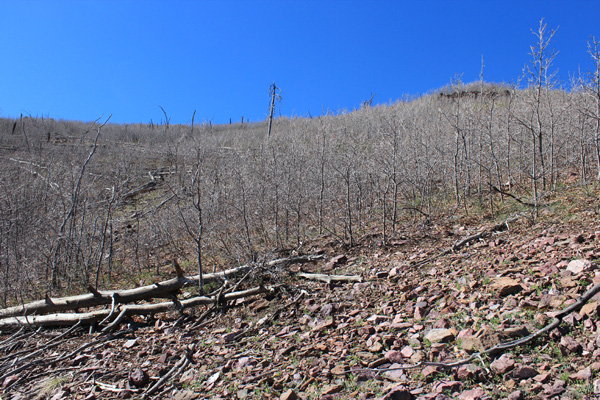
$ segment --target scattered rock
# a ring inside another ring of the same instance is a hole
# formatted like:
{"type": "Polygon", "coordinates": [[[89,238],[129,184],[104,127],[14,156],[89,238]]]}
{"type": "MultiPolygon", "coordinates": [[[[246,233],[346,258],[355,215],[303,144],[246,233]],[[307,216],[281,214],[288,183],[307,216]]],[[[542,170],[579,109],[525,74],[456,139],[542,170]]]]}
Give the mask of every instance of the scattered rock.
{"type": "Polygon", "coordinates": [[[554,384],[555,385],[551,385],[547,384],[543,385],[543,392],[546,396],[550,397],[559,395],[565,392],[565,382],[561,380],[557,380],[554,384]]]}
{"type": "Polygon", "coordinates": [[[587,367],[577,372],[570,375],[569,376],[570,379],[579,380],[589,380],[592,376],[592,372],[590,367],[587,367]]]}
{"type": "Polygon", "coordinates": [[[424,337],[432,343],[445,343],[454,340],[455,336],[455,331],[450,329],[433,329],[424,337]]]}
{"type": "Polygon", "coordinates": [[[566,355],[579,352],[582,350],[582,346],[575,340],[571,337],[567,336],[562,336],[559,345],[560,350],[562,354],[566,356],[566,355]]]}
{"type": "Polygon", "coordinates": [[[523,397],[523,393],[520,390],[516,390],[509,395],[507,399],[510,400],[521,400],[525,397],[523,397]]]}
{"type": "Polygon", "coordinates": [[[402,353],[396,350],[391,350],[385,353],[385,357],[389,362],[394,363],[400,363],[403,361],[403,357],[402,353]]]}
{"type": "Polygon", "coordinates": [[[530,333],[528,329],[524,326],[518,326],[516,327],[512,327],[504,329],[502,333],[508,337],[514,339],[527,336],[530,333]]]}
{"type": "Polygon", "coordinates": [[[598,311],[600,310],[600,304],[597,302],[591,302],[583,305],[580,311],[580,315],[590,317],[598,315],[598,311]]]}
{"type": "Polygon", "coordinates": [[[192,400],[199,399],[201,395],[190,390],[184,390],[179,392],[172,398],[175,400],[192,400]]]}
{"type": "Polygon", "coordinates": [[[347,370],[346,366],[342,364],[338,364],[333,368],[331,369],[331,373],[335,375],[344,375],[347,370]]]}
{"type": "Polygon", "coordinates": [[[543,374],[539,374],[534,377],[533,376],[534,381],[541,383],[544,383],[548,381],[550,377],[550,374],[545,373],[543,374]]]}
{"type": "Polygon", "coordinates": [[[479,400],[488,399],[491,397],[485,393],[482,388],[476,388],[474,389],[465,391],[458,396],[458,400],[479,400]]]}
{"type": "Polygon", "coordinates": [[[425,380],[428,381],[432,381],[436,374],[438,374],[440,370],[439,367],[429,365],[424,367],[421,373],[425,380]]]}
{"type": "Polygon", "coordinates": [[[235,361],[233,368],[236,371],[240,371],[249,366],[257,365],[256,364],[256,360],[250,357],[242,357],[235,361]]]}
{"type": "Polygon", "coordinates": [[[149,381],[149,379],[150,379],[148,375],[144,370],[140,368],[136,368],[136,369],[131,370],[129,374],[129,382],[136,387],[140,388],[145,386],[149,381]]]}
{"type": "Polygon", "coordinates": [[[482,368],[474,364],[467,364],[459,367],[456,372],[455,377],[458,381],[473,380],[478,380],[483,372],[482,368]]]}
{"type": "Polygon", "coordinates": [[[508,354],[503,354],[503,355],[490,364],[491,369],[496,373],[500,374],[504,374],[514,368],[515,362],[508,354]]]}
{"type": "Polygon", "coordinates": [[[410,358],[414,353],[414,351],[412,347],[410,346],[406,346],[401,350],[400,354],[405,358],[410,358]]]}
{"type": "Polygon", "coordinates": [[[514,279],[507,277],[499,277],[492,280],[491,289],[497,292],[498,295],[502,297],[518,293],[523,289],[519,282],[514,279]]]}
{"type": "Polygon", "coordinates": [[[396,386],[383,396],[378,399],[381,400],[411,400],[414,398],[410,391],[406,387],[401,385],[396,386]]]}
{"type": "Polygon", "coordinates": [[[451,381],[444,380],[434,383],[433,388],[433,392],[437,393],[448,392],[455,392],[459,391],[462,387],[462,383],[458,381],[451,381]]]}
{"type": "Polygon", "coordinates": [[[538,375],[538,371],[532,367],[528,366],[520,365],[514,369],[512,374],[515,379],[526,379],[534,377],[538,375]]]}
{"type": "Polygon", "coordinates": [[[406,374],[404,370],[400,369],[394,369],[396,368],[400,368],[403,366],[400,364],[392,364],[390,367],[391,370],[385,372],[384,375],[385,378],[394,382],[398,382],[405,381],[406,379],[406,374]]]}
{"type": "Polygon", "coordinates": [[[584,259],[579,259],[575,260],[571,260],[567,266],[566,270],[570,272],[574,275],[578,275],[583,272],[589,270],[591,266],[591,261],[584,259]]]}
{"type": "Polygon", "coordinates": [[[337,255],[328,261],[323,268],[323,271],[327,272],[333,270],[333,269],[345,264],[347,261],[347,256],[345,255],[337,255]]]}
{"type": "Polygon", "coordinates": [[[336,324],[335,323],[332,318],[327,320],[323,321],[315,326],[313,329],[313,332],[320,332],[330,328],[334,326],[336,324]]]}
{"type": "Polygon", "coordinates": [[[339,392],[343,389],[343,385],[339,384],[331,384],[329,385],[325,385],[322,390],[321,393],[323,395],[329,395],[334,394],[339,392]]]}
{"type": "Polygon", "coordinates": [[[425,354],[421,350],[417,351],[411,356],[410,360],[414,363],[418,363],[422,361],[425,357],[425,354]]]}
{"type": "Polygon", "coordinates": [[[290,389],[280,395],[280,400],[297,400],[298,398],[297,394],[291,389],[290,389]]]}

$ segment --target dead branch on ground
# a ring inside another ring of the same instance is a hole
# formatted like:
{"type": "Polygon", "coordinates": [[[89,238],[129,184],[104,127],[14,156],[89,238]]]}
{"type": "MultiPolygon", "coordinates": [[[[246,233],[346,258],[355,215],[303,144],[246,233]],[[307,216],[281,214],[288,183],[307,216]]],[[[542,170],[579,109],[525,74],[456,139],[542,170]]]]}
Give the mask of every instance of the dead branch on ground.
{"type": "Polygon", "coordinates": [[[302,273],[298,273],[298,276],[306,279],[313,280],[321,281],[326,283],[337,282],[362,282],[363,280],[362,276],[354,275],[330,275],[324,274],[302,273]]]}

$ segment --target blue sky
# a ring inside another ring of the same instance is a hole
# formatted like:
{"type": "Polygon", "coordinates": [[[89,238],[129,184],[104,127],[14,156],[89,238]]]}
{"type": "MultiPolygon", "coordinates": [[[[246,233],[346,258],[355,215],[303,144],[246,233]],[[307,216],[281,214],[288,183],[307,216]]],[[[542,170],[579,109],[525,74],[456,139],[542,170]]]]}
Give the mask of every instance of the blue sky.
{"type": "Polygon", "coordinates": [[[600,2],[591,0],[552,1],[504,0],[453,1],[301,0],[126,1],[62,1],[0,0],[0,13],[4,16],[0,29],[0,117],[17,117],[21,114],[88,121],[114,114],[110,122],[127,123],[165,120],[159,106],[165,109],[173,123],[190,123],[192,114],[196,109],[196,122],[228,123],[229,119],[258,121],[266,118],[269,104],[268,87],[274,81],[283,91],[277,115],[314,116],[328,110],[336,112],[356,108],[374,92],[374,103],[387,103],[409,95],[417,95],[447,85],[457,73],[467,82],[478,80],[483,54],[486,81],[509,82],[518,80],[535,38],[531,32],[543,16],[549,28],[559,28],[552,45],[559,51],[555,63],[560,79],[567,82],[570,74],[592,68],[585,42],[593,35],[600,40],[600,2]]]}

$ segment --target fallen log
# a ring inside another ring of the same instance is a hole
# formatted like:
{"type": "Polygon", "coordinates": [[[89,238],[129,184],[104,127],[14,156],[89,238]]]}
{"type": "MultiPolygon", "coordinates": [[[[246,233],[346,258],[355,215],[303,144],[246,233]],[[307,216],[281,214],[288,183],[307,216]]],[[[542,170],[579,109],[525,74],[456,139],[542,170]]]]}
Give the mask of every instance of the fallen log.
{"type": "MultiPolygon", "coordinates": [[[[175,302],[171,301],[149,304],[144,304],[126,305],[122,307],[120,312],[109,327],[114,328],[123,317],[134,315],[145,315],[176,310],[181,310],[204,304],[213,304],[219,301],[228,301],[264,293],[274,290],[273,287],[264,288],[266,287],[259,286],[251,289],[224,294],[220,300],[218,296],[198,296],[188,299],[175,302]]],[[[60,313],[45,315],[21,316],[17,316],[0,319],[0,329],[15,328],[19,328],[25,326],[69,326],[77,323],[88,324],[101,321],[110,315],[112,309],[105,309],[82,313],[60,313]]]]}
{"type": "MultiPolygon", "coordinates": [[[[116,291],[98,291],[92,288],[88,288],[91,293],[66,297],[54,298],[46,297],[46,299],[32,302],[17,306],[0,309],[0,318],[30,315],[34,314],[38,316],[42,314],[57,313],[57,312],[112,304],[113,300],[117,304],[124,304],[144,300],[169,297],[183,287],[198,285],[199,281],[199,275],[187,277],[183,276],[132,289],[116,291]]],[[[203,274],[203,281],[206,282],[226,279],[236,274],[245,272],[260,264],[249,264],[214,273],[203,274]]],[[[322,259],[323,255],[306,255],[273,260],[264,264],[268,267],[310,262],[322,259]]]]}
{"type": "Polygon", "coordinates": [[[326,283],[337,282],[362,282],[363,280],[362,276],[354,275],[349,276],[347,275],[332,275],[322,274],[302,273],[298,273],[298,276],[302,277],[306,279],[315,280],[321,281],[326,283]]]}

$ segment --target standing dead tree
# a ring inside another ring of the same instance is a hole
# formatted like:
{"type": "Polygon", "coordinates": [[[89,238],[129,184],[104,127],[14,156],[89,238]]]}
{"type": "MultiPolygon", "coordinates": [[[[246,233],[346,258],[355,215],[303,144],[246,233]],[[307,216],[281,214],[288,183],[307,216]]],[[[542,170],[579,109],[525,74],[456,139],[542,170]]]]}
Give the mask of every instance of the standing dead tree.
{"type": "Polygon", "coordinates": [[[594,131],[594,144],[597,166],[597,180],[600,181],[600,41],[598,41],[592,36],[587,44],[589,53],[593,62],[593,70],[588,73],[588,82],[584,85],[585,93],[591,98],[593,103],[589,110],[585,110],[584,113],[595,121],[594,131]]]}
{"type": "MultiPolygon", "coordinates": [[[[532,170],[531,174],[534,197],[534,203],[537,204],[539,197],[538,179],[542,178],[542,186],[545,191],[547,184],[546,155],[544,142],[548,133],[545,121],[547,116],[546,103],[551,106],[550,91],[555,85],[556,71],[551,70],[552,64],[557,54],[555,50],[550,48],[550,44],[556,32],[555,28],[547,31],[547,25],[542,17],[538,30],[533,32],[537,42],[530,47],[531,62],[524,67],[524,74],[527,78],[531,95],[529,102],[530,120],[522,119],[518,121],[531,133],[532,141],[532,170]],[[538,161],[540,168],[538,172],[538,161]]],[[[552,134],[551,148],[554,146],[552,134]]],[[[535,211],[537,216],[537,205],[535,211]]]]}
{"type": "Polygon", "coordinates": [[[281,89],[276,86],[274,82],[269,88],[269,94],[271,98],[269,115],[268,134],[267,136],[270,138],[272,127],[273,116],[275,107],[275,102],[276,100],[281,101],[281,89]]]}

